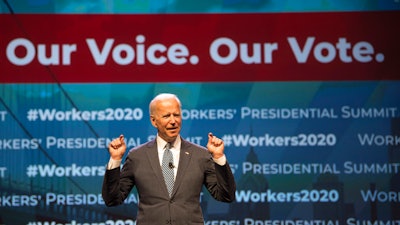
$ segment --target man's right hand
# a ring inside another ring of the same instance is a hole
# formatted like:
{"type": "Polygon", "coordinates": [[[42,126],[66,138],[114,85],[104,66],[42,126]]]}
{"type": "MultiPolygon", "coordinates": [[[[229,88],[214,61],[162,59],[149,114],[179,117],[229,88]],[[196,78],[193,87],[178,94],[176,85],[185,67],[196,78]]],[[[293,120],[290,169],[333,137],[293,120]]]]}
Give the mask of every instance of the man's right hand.
{"type": "Polygon", "coordinates": [[[121,134],[119,137],[110,142],[108,148],[110,155],[113,160],[122,160],[122,158],[126,150],[126,145],[124,141],[124,136],[121,134]]]}

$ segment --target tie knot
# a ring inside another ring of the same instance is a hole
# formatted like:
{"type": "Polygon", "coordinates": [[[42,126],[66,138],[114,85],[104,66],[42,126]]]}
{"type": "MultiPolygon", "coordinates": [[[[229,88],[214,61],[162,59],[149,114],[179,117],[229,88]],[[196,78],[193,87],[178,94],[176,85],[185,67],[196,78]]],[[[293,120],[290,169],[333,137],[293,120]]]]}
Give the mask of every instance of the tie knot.
{"type": "Polygon", "coordinates": [[[171,149],[171,145],[172,146],[170,142],[167,142],[165,146],[166,151],[167,150],[171,149]]]}

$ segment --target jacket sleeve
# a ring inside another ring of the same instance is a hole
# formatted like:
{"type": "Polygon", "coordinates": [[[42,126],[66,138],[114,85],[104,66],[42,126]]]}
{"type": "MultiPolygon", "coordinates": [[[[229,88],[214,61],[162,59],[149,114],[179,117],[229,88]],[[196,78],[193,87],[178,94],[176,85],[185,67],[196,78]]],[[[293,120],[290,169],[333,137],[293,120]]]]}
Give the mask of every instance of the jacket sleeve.
{"type": "Polygon", "coordinates": [[[229,165],[227,161],[225,165],[221,166],[211,160],[210,166],[205,179],[205,185],[207,189],[213,197],[215,199],[222,202],[233,202],[235,199],[236,185],[233,174],[229,165]]]}
{"type": "Polygon", "coordinates": [[[119,167],[111,170],[106,170],[104,177],[102,188],[102,196],[104,201],[107,206],[116,206],[122,204],[134,186],[135,185],[133,176],[130,171],[131,162],[128,157],[121,171],[119,167]]]}

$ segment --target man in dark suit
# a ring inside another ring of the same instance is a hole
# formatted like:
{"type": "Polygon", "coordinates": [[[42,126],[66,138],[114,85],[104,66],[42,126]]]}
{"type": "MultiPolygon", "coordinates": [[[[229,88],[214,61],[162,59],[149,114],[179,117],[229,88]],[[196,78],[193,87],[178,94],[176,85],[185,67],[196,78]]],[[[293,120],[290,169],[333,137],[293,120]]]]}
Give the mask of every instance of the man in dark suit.
{"type": "Polygon", "coordinates": [[[207,148],[189,142],[180,137],[181,123],[182,122],[180,101],[176,95],[165,93],[156,96],[149,105],[151,123],[158,130],[156,139],[130,150],[120,172],[121,161],[126,149],[123,135],[111,142],[109,146],[110,158],[104,178],[102,190],[102,195],[106,205],[110,206],[121,205],[135,185],[139,196],[137,220],[137,225],[160,225],[164,224],[179,225],[193,225],[205,224],[200,205],[200,195],[203,184],[216,200],[224,202],[232,202],[235,198],[236,187],[233,175],[224,153],[224,142],[209,132],[207,148]],[[167,183],[171,183],[171,189],[169,192],[167,183]],[[172,177],[167,182],[170,172],[172,177]],[[163,158],[169,156],[169,159],[163,158]]]}

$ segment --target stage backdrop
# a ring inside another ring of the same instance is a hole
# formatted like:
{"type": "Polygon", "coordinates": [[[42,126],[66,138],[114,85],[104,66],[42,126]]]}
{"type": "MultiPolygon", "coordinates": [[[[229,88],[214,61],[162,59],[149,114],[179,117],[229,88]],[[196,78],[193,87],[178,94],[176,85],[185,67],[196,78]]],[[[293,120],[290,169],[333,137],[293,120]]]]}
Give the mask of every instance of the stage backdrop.
{"type": "Polygon", "coordinates": [[[40,1],[5,1],[1,2],[0,28],[0,224],[10,225],[135,224],[138,197],[135,188],[122,206],[107,208],[101,196],[101,185],[108,157],[107,146],[112,139],[124,133],[129,149],[155,138],[156,131],[149,122],[148,102],[159,92],[177,93],[183,104],[183,138],[205,146],[208,131],[224,139],[227,158],[232,167],[237,184],[236,201],[230,204],[215,202],[204,189],[201,203],[207,225],[400,225],[400,32],[400,7],[397,1],[355,1],[340,4],[335,1],[317,1],[301,4],[290,1],[230,1],[218,2],[204,1],[199,5],[182,2],[118,1],[111,3],[40,1]]]}

